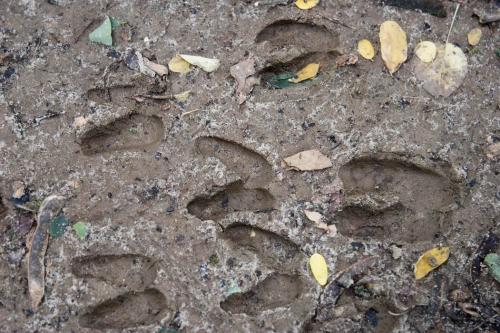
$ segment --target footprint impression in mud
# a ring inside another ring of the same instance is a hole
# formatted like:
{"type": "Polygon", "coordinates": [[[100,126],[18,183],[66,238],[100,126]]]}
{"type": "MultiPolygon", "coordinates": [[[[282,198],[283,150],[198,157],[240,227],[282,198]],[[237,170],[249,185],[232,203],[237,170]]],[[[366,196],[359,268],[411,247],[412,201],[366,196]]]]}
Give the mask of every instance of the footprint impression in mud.
{"type": "Polygon", "coordinates": [[[100,280],[116,287],[124,288],[127,292],[89,308],[78,320],[82,327],[98,329],[125,328],[151,324],[156,322],[168,313],[172,313],[173,308],[167,301],[164,295],[159,291],[150,287],[155,279],[157,274],[156,262],[149,257],[133,254],[125,254],[121,255],[101,255],[77,257],[71,262],[71,270],[74,275],[79,278],[100,280]]]}
{"type": "MultiPolygon", "coordinates": [[[[339,175],[344,185],[346,193],[346,203],[343,209],[336,214],[338,231],[342,234],[354,238],[383,240],[389,238],[393,241],[408,242],[414,242],[429,241],[437,237],[448,229],[450,214],[454,204],[458,199],[458,190],[455,183],[440,172],[422,167],[390,156],[378,156],[380,157],[355,159],[340,168],[339,175]]],[[[450,166],[446,165],[443,171],[450,171],[450,166]]]]}
{"type": "Polygon", "coordinates": [[[267,88],[275,88],[272,83],[272,78],[282,74],[290,73],[294,74],[307,65],[311,63],[320,63],[320,72],[331,66],[335,63],[335,58],[340,54],[337,50],[339,43],[339,39],[338,34],[332,32],[324,26],[306,22],[301,22],[290,20],[279,20],[267,26],[257,34],[255,42],[259,45],[264,46],[265,50],[263,53],[270,54],[270,59],[271,65],[262,69],[259,73],[263,80],[268,83],[267,88]]]}
{"type": "MultiPolygon", "coordinates": [[[[288,239],[269,231],[243,224],[232,224],[224,229],[220,235],[220,239],[230,247],[235,255],[244,257],[249,252],[254,253],[262,265],[273,272],[247,291],[230,295],[220,304],[221,308],[229,313],[236,314],[243,313],[253,316],[257,315],[263,311],[286,306],[298,300],[302,294],[305,283],[304,279],[297,272],[305,258],[298,246],[288,239]]],[[[188,205],[188,212],[202,220],[219,220],[231,213],[239,211],[249,211],[257,213],[274,208],[274,198],[265,187],[273,180],[273,171],[271,166],[264,157],[235,143],[215,137],[201,137],[196,142],[196,147],[199,153],[206,157],[215,157],[240,176],[240,180],[228,185],[222,190],[210,196],[202,196],[194,198],[188,205]]]]}

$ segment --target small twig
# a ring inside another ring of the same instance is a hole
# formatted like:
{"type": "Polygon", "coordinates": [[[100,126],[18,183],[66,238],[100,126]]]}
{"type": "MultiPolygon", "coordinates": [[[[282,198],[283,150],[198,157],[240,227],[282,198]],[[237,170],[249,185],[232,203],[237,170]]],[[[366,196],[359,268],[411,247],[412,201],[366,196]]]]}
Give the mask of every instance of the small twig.
{"type": "Polygon", "coordinates": [[[182,118],[187,115],[201,110],[202,109],[193,109],[195,110],[188,111],[181,114],[181,118],[182,118]]]}
{"type": "Polygon", "coordinates": [[[152,95],[144,94],[140,94],[132,97],[132,98],[139,97],[152,99],[157,100],[164,100],[175,99],[175,96],[173,95],[152,95]]]}
{"type": "Polygon", "coordinates": [[[456,17],[460,7],[460,3],[457,3],[457,6],[453,16],[449,31],[447,36],[445,45],[445,49],[446,51],[446,46],[448,43],[449,38],[455,21],[456,17]]]}

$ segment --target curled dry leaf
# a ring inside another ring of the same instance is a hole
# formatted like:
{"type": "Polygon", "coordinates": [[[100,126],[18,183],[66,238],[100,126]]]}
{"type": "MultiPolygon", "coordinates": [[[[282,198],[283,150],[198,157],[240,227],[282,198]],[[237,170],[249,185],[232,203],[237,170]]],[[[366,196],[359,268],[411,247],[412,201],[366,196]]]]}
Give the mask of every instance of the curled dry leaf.
{"type": "Polygon", "coordinates": [[[331,161],[317,149],[303,151],[288,157],[284,159],[284,163],[290,168],[296,170],[303,171],[307,171],[320,170],[331,167],[332,165],[331,161]]]}
{"type": "Polygon", "coordinates": [[[33,237],[29,246],[28,263],[28,287],[32,309],[36,309],[40,303],[44,295],[45,279],[45,270],[44,259],[48,243],[49,235],[49,226],[51,222],[59,213],[63,206],[63,198],[59,196],[49,196],[43,201],[38,213],[37,224],[33,237]]]}
{"type": "Polygon", "coordinates": [[[482,36],[482,32],[481,28],[473,28],[468,34],[468,41],[471,46],[475,46],[478,45],[480,40],[482,36]]]}
{"type": "Polygon", "coordinates": [[[347,54],[337,57],[336,61],[336,67],[341,67],[354,65],[358,62],[358,58],[356,54],[347,54]]]}
{"type": "Polygon", "coordinates": [[[218,69],[220,65],[220,61],[217,59],[207,58],[199,56],[180,54],[179,56],[190,64],[199,67],[206,72],[212,72],[218,69]]]}
{"type": "Polygon", "coordinates": [[[238,102],[240,104],[244,103],[247,97],[251,92],[253,90],[253,86],[258,83],[258,79],[251,76],[255,73],[255,60],[252,56],[247,59],[242,61],[235,65],[230,68],[230,73],[235,79],[237,83],[237,87],[236,90],[238,102]]]}
{"type": "Polygon", "coordinates": [[[319,2],[319,0],[296,0],[295,4],[299,9],[306,10],[310,9],[316,6],[319,2]]]}
{"type": "Polygon", "coordinates": [[[496,160],[500,155],[500,142],[499,142],[489,145],[486,149],[486,155],[489,160],[496,160]]]}
{"type": "Polygon", "coordinates": [[[328,268],[326,262],[324,258],[321,254],[315,253],[310,258],[309,262],[311,271],[314,277],[318,283],[322,286],[326,285],[327,284],[328,276],[328,268]]]}
{"type": "Polygon", "coordinates": [[[429,41],[421,41],[416,47],[415,52],[418,58],[422,61],[426,63],[432,62],[435,58],[437,53],[437,49],[435,44],[433,42],[429,41]]]}
{"type": "Polygon", "coordinates": [[[431,63],[426,63],[419,61],[415,61],[414,71],[417,78],[423,82],[423,88],[435,97],[440,96],[447,97],[451,95],[454,91],[460,87],[467,74],[467,59],[466,57],[460,48],[452,44],[449,43],[445,45],[437,45],[437,55],[435,60],[431,63]]]}
{"type": "Polygon", "coordinates": [[[146,66],[157,74],[161,76],[167,75],[168,73],[168,69],[166,66],[159,64],[153,62],[148,59],[143,57],[143,62],[145,66],[146,66]]]}
{"type": "Polygon", "coordinates": [[[319,63],[311,63],[306,66],[299,71],[294,78],[289,79],[288,81],[294,83],[299,83],[306,80],[316,77],[317,74],[319,69],[319,63]]]}
{"type": "Polygon", "coordinates": [[[312,222],[314,222],[316,227],[325,231],[326,231],[327,235],[330,236],[335,236],[337,233],[337,229],[335,225],[329,225],[323,222],[322,223],[323,215],[317,212],[308,210],[304,210],[304,213],[307,218],[312,222]]]}
{"type": "Polygon", "coordinates": [[[386,66],[391,74],[397,71],[403,62],[404,63],[407,59],[407,39],[406,34],[396,21],[386,21],[381,25],[379,34],[381,51],[382,58],[386,66]]]}
{"type": "Polygon", "coordinates": [[[358,41],[358,53],[364,58],[368,60],[372,60],[375,56],[375,52],[374,48],[372,44],[369,40],[365,39],[358,41]]]}
{"type": "Polygon", "coordinates": [[[450,252],[448,247],[438,247],[429,250],[425,252],[420,256],[415,265],[414,273],[417,280],[424,278],[426,276],[433,270],[440,266],[447,261],[450,252]]]}
{"type": "Polygon", "coordinates": [[[136,51],[136,56],[138,60],[139,71],[143,74],[151,77],[155,77],[156,73],[156,72],[147,66],[146,64],[149,60],[143,57],[141,53],[138,51],[136,51]]]}

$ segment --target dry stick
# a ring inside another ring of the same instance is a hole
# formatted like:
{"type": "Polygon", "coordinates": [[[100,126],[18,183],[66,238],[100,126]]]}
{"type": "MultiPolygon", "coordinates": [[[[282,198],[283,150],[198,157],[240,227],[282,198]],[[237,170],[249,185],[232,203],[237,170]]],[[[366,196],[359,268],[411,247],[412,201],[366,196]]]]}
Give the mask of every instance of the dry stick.
{"type": "Polygon", "coordinates": [[[453,16],[451,24],[446,40],[445,46],[445,50],[446,50],[446,46],[448,43],[449,38],[455,21],[458,11],[460,7],[460,3],[457,3],[457,6],[453,16]]]}
{"type": "Polygon", "coordinates": [[[31,303],[32,310],[36,309],[40,303],[44,295],[45,281],[45,269],[44,260],[49,238],[49,225],[53,218],[59,214],[63,206],[63,197],[53,195],[46,198],[43,202],[40,208],[37,220],[37,226],[34,233],[33,238],[29,247],[28,264],[28,287],[31,303]]]}

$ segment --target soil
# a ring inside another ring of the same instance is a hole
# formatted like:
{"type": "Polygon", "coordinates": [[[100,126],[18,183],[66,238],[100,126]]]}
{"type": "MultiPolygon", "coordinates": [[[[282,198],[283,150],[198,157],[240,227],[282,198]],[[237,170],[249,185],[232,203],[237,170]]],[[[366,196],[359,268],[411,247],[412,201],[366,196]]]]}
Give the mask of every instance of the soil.
{"type": "Polygon", "coordinates": [[[493,9],[495,1],[462,1],[449,41],[460,47],[468,58],[468,73],[462,85],[448,98],[435,98],[423,89],[411,63],[416,44],[423,40],[445,42],[457,2],[443,1],[447,16],[428,0],[424,1],[438,16],[412,9],[391,6],[378,1],[324,0],[312,10],[301,11],[292,4],[265,5],[265,1],[134,1],[2,0],[0,23],[0,332],[492,332],[499,329],[499,285],[481,262],[487,253],[498,251],[500,192],[498,157],[487,156],[488,147],[500,140],[498,22],[482,26],[482,40],[475,49],[467,44],[467,33],[480,24],[472,9],[493,9]],[[28,253],[40,203],[49,195],[64,196],[63,214],[72,224],[81,221],[88,225],[89,235],[80,240],[70,226],[61,237],[50,237],[45,259],[45,294],[39,307],[32,309],[28,291],[28,253]],[[360,58],[355,66],[336,67],[336,57],[356,52],[357,40],[368,38],[378,51],[378,27],[386,20],[396,20],[408,34],[409,60],[390,76],[378,53],[373,62],[360,58]],[[135,51],[164,66],[177,52],[221,59],[221,68],[211,74],[194,67],[186,76],[173,73],[164,78],[142,75],[131,63],[135,51]],[[255,58],[256,77],[263,78],[243,104],[238,103],[230,67],[250,57],[255,58]],[[307,149],[318,149],[332,161],[333,167],[308,173],[285,169],[282,159],[307,149]],[[423,252],[435,246],[450,246],[450,260],[420,281],[415,280],[412,266],[423,252]],[[321,63],[318,77],[280,90],[265,84],[266,77],[285,72],[294,72],[313,61],[321,63]],[[103,20],[107,14],[123,23],[113,31],[113,48],[90,42],[88,36],[103,20]],[[308,270],[308,258],[316,251],[325,257],[330,272],[328,285],[321,287],[308,270]],[[336,226],[337,233],[328,232],[305,217],[304,209],[321,213],[326,224],[336,226]],[[193,95],[185,102],[169,99],[133,98],[138,95],[173,95],[190,89],[193,95]]]}

